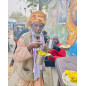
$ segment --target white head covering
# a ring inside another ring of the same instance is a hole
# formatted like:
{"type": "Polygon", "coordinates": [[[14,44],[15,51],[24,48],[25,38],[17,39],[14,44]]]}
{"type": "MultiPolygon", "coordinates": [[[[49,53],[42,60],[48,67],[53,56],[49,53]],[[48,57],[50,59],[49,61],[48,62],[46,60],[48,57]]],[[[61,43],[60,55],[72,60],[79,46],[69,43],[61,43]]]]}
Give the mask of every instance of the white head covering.
{"type": "Polygon", "coordinates": [[[58,36],[59,35],[55,34],[54,33],[53,38],[58,40],[58,36]]]}

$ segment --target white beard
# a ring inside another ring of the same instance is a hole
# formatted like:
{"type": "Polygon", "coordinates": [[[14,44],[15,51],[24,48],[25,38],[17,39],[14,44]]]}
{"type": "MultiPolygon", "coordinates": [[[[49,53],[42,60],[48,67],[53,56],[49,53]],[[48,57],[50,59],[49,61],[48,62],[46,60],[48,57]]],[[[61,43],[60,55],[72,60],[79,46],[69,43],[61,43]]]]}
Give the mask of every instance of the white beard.
{"type": "Polygon", "coordinates": [[[35,30],[35,35],[40,35],[41,33],[41,31],[35,30]]]}
{"type": "MultiPolygon", "coordinates": [[[[37,78],[40,78],[40,70],[42,70],[43,67],[42,65],[38,65],[38,64],[34,63],[34,66],[33,66],[33,73],[34,73],[34,76],[35,78],[34,78],[34,80],[37,80],[37,78]],[[35,77],[35,70],[37,75],[38,75],[35,77]],[[35,69],[35,65],[36,65],[36,69],[35,69]]],[[[32,41],[35,41],[36,39],[35,36],[39,36],[40,37],[40,40],[42,42],[42,45],[40,46],[41,49],[44,49],[44,39],[43,36],[41,32],[40,33],[36,33],[32,28],[31,31],[32,32],[32,41]],[[34,36],[34,35],[36,35],[34,36]]],[[[34,62],[36,61],[35,54],[37,56],[36,50],[39,50],[39,48],[37,48],[35,50],[33,49],[33,59],[34,59],[34,62]],[[35,53],[34,52],[35,52],[35,53]]]]}
{"type": "Polygon", "coordinates": [[[35,36],[39,36],[40,38],[41,32],[42,31],[35,30],[33,30],[35,36]]]}

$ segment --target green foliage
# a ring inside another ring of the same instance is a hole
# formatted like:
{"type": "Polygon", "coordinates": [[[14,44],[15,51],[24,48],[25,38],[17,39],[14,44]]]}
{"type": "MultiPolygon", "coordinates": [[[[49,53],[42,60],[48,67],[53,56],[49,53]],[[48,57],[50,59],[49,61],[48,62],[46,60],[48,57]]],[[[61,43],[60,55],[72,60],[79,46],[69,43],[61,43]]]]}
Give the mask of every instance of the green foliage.
{"type": "Polygon", "coordinates": [[[25,16],[20,12],[14,12],[16,11],[12,12],[10,16],[8,17],[14,19],[18,22],[26,22],[27,20],[27,16],[25,21],[25,16]]]}
{"type": "Polygon", "coordinates": [[[37,7],[38,3],[39,3],[38,0],[27,0],[27,4],[29,2],[28,6],[26,7],[37,7]]]}
{"type": "Polygon", "coordinates": [[[67,39],[68,35],[68,32],[65,24],[58,24],[58,23],[54,26],[51,25],[49,29],[47,26],[48,32],[48,36],[51,37],[55,34],[58,34],[59,41],[63,44],[66,44],[67,39]]]}
{"type": "MultiPolygon", "coordinates": [[[[26,0],[26,3],[28,4],[27,7],[30,8],[31,12],[34,11],[34,8],[35,10],[39,3],[39,0],[26,0]]],[[[42,10],[44,10],[45,9],[47,13],[48,9],[48,4],[43,4],[43,1],[45,0],[42,0],[42,10]]],[[[24,0],[24,1],[25,1],[25,0],[24,0]]]]}

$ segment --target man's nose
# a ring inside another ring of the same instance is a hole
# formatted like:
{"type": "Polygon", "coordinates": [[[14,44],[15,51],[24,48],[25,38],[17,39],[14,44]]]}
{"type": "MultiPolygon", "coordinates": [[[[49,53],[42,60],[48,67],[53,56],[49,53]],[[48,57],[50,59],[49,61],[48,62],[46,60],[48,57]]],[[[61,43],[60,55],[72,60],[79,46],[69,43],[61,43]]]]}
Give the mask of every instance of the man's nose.
{"type": "Polygon", "coordinates": [[[37,30],[39,30],[40,29],[38,25],[37,30]]]}

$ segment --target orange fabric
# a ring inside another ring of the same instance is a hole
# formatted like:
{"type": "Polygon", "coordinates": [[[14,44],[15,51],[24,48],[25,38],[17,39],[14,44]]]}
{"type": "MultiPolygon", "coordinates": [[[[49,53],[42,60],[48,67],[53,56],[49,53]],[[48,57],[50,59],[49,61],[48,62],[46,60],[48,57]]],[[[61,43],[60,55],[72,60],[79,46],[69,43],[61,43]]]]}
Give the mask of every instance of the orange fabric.
{"type": "Polygon", "coordinates": [[[34,81],[25,81],[21,79],[20,78],[20,82],[21,86],[43,86],[43,84],[42,75],[38,80],[34,81]]]}
{"type": "MultiPolygon", "coordinates": [[[[15,61],[16,62],[20,62],[30,58],[31,56],[30,52],[28,50],[26,46],[25,48],[25,43],[23,38],[20,38],[17,44],[17,48],[14,55],[13,56],[13,57],[15,61]]],[[[20,82],[21,86],[43,86],[43,84],[42,75],[38,80],[34,81],[27,81],[20,79],[20,82]]]]}
{"type": "Polygon", "coordinates": [[[31,54],[30,53],[25,45],[24,39],[22,38],[20,38],[17,44],[17,48],[14,55],[13,56],[13,57],[15,61],[16,62],[20,62],[28,59],[31,58],[31,54]]]}
{"type": "Polygon", "coordinates": [[[39,11],[32,12],[32,13],[29,18],[28,22],[26,23],[26,27],[31,27],[29,26],[35,22],[37,22],[41,23],[46,24],[46,14],[43,12],[39,10],[39,11]]]}

